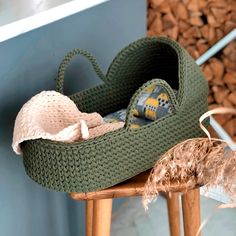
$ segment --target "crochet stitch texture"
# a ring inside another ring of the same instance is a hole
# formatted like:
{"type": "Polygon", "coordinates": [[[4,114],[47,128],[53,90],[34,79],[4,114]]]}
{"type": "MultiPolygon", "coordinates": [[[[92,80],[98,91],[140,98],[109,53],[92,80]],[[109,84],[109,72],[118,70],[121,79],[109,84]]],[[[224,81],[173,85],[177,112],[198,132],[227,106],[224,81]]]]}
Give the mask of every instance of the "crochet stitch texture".
{"type": "Polygon", "coordinates": [[[100,70],[95,59],[87,52],[76,48],[66,56],[60,65],[57,80],[57,91],[63,93],[64,76],[67,66],[72,58],[80,53],[90,60],[97,74],[104,83],[84,91],[79,92],[69,96],[81,111],[89,113],[95,111],[104,116],[128,106],[127,115],[124,127],[94,138],[71,143],[65,143],[39,139],[26,141],[21,144],[25,168],[28,175],[34,180],[45,187],[59,191],[72,192],[87,192],[94,191],[112,186],[136,175],[152,167],[162,154],[179,142],[189,138],[205,136],[198,123],[200,116],[208,110],[207,100],[208,86],[198,66],[186,51],[177,43],[167,38],[160,37],[156,38],[144,38],[132,43],[118,53],[105,75],[100,70]],[[160,119],[154,121],[137,129],[132,129],[133,111],[135,102],[137,98],[135,91],[148,81],[155,78],[161,78],[169,85],[169,89],[178,91],[176,96],[172,90],[174,105],[174,109],[172,113],[160,119]]]}

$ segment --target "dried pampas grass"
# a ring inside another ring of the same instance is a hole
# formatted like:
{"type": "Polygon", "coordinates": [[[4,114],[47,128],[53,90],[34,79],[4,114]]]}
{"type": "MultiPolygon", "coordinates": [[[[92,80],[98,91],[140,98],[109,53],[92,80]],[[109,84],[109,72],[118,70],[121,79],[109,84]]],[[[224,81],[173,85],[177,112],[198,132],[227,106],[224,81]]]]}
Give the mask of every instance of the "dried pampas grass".
{"type": "Polygon", "coordinates": [[[227,143],[219,139],[198,138],[194,139],[190,139],[178,144],[166,152],[156,164],[150,175],[146,184],[145,185],[145,189],[143,197],[143,203],[146,209],[148,204],[155,199],[158,194],[158,189],[162,189],[162,191],[167,191],[169,186],[174,183],[184,184],[186,186],[186,190],[196,187],[196,184],[207,186],[205,187],[221,186],[229,196],[234,197],[236,196],[236,152],[229,149],[227,143]]]}
{"type": "Polygon", "coordinates": [[[164,154],[162,156],[157,162],[154,167],[145,185],[145,188],[143,196],[143,203],[146,210],[149,203],[156,199],[157,196],[160,189],[165,192],[168,192],[168,188],[174,183],[179,184],[183,184],[186,186],[186,190],[193,188],[197,185],[204,185],[206,188],[218,186],[222,187],[229,197],[233,198],[236,197],[236,152],[230,149],[227,142],[223,140],[212,138],[211,139],[208,132],[202,124],[202,121],[210,115],[217,113],[235,113],[236,109],[220,108],[205,113],[200,119],[200,126],[206,133],[209,138],[200,138],[190,139],[182,142],[173,147],[164,154]]]}

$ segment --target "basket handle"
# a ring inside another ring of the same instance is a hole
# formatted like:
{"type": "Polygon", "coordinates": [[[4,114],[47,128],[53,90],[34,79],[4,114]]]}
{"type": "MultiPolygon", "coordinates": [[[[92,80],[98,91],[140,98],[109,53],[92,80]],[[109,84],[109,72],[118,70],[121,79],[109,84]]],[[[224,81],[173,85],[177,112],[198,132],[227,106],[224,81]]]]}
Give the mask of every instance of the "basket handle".
{"type": "Polygon", "coordinates": [[[58,74],[56,80],[56,91],[57,91],[63,94],[64,92],[64,85],[65,75],[65,71],[68,65],[73,58],[78,55],[81,55],[88,59],[99,78],[105,82],[107,80],[105,76],[101,70],[97,62],[97,61],[93,55],[86,51],[81,49],[75,49],[71,51],[64,57],[64,58],[60,64],[58,71],[58,74]]]}

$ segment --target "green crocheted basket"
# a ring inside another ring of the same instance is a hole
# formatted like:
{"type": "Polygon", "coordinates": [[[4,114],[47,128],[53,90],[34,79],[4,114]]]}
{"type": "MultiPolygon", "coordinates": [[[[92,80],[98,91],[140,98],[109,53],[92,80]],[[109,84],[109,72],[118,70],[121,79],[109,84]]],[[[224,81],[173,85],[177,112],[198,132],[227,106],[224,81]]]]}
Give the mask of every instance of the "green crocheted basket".
{"type": "Polygon", "coordinates": [[[77,49],[69,53],[61,63],[57,79],[57,91],[63,93],[63,86],[65,70],[71,59],[78,54],[82,54],[90,60],[97,74],[104,83],[90,89],[69,96],[78,106],[81,111],[88,112],[98,112],[103,116],[128,106],[126,122],[123,128],[89,140],[69,143],[56,142],[42,139],[27,141],[22,144],[24,164],[28,175],[34,180],[43,186],[57,191],[74,192],[88,192],[106,188],[121,182],[151,168],[161,155],[171,147],[185,139],[203,136],[203,133],[199,127],[198,119],[207,109],[208,85],[195,62],[181,46],[168,38],[160,37],[156,38],[144,38],[132,43],[119,52],[111,64],[105,76],[100,70],[95,59],[85,51],[77,49]],[[135,99],[135,91],[146,82],[154,78],[160,78],[166,81],[172,89],[178,90],[174,112],[138,129],[131,129],[132,114],[131,110],[135,99]]]}

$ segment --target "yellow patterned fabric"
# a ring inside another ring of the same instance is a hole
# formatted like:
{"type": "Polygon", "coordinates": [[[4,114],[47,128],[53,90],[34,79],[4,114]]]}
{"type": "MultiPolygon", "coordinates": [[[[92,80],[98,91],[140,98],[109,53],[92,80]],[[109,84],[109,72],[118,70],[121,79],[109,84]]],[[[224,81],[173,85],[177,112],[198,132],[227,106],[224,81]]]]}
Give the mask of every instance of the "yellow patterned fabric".
{"type": "MultiPolygon", "coordinates": [[[[161,118],[171,113],[173,107],[171,103],[169,94],[163,86],[154,84],[150,84],[149,86],[144,89],[139,98],[134,110],[133,111],[134,117],[133,122],[131,126],[132,128],[136,129],[153,121],[161,118]]],[[[105,122],[110,122],[125,121],[126,117],[126,109],[123,109],[116,112],[110,114],[103,118],[105,122]]]]}

